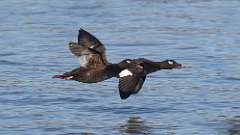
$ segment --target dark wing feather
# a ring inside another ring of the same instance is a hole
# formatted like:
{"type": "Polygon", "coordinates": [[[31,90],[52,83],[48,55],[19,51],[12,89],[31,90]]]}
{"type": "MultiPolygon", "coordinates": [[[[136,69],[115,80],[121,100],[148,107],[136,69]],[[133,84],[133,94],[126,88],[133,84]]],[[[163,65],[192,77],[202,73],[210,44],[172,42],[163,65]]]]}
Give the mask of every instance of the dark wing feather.
{"type": "Polygon", "coordinates": [[[80,29],[79,32],[78,39],[78,43],[79,45],[87,48],[94,53],[100,54],[98,55],[102,57],[101,58],[103,62],[103,63],[107,64],[108,63],[106,57],[105,52],[105,48],[103,44],[94,36],[92,35],[88,32],[82,29],[80,29]]]}
{"type": "Polygon", "coordinates": [[[90,48],[97,51],[97,52],[101,53],[105,53],[105,48],[103,44],[94,36],[88,32],[82,29],[79,30],[78,40],[78,44],[88,48],[90,48]]]}
{"type": "Polygon", "coordinates": [[[86,68],[97,68],[105,66],[108,64],[105,54],[105,49],[103,44],[96,38],[92,35],[86,31],[80,28],[78,38],[78,43],[70,42],[69,44],[69,48],[72,53],[80,59],[80,66],[86,68]]]}
{"type": "Polygon", "coordinates": [[[118,85],[119,89],[119,92],[121,99],[126,99],[132,94],[135,89],[135,85],[136,86],[138,82],[138,78],[136,78],[129,76],[124,77],[120,78],[119,83],[119,87],[118,85]]]}
{"type": "Polygon", "coordinates": [[[135,94],[138,93],[138,92],[142,87],[145,80],[146,76],[140,76],[142,77],[134,76],[128,76],[120,78],[119,84],[118,88],[119,86],[119,92],[121,99],[127,99],[131,94],[135,94]]]}
{"type": "Polygon", "coordinates": [[[132,94],[136,94],[141,89],[146,77],[146,74],[145,74],[142,66],[141,65],[137,65],[133,63],[134,64],[130,64],[128,68],[124,69],[119,75],[120,76],[119,83],[118,88],[119,86],[119,92],[121,99],[126,99],[132,94]],[[126,69],[128,73],[129,72],[130,72],[129,74],[125,74],[125,76],[124,77],[124,72],[122,77],[121,74],[121,73],[125,71],[126,69]]]}
{"type": "Polygon", "coordinates": [[[83,46],[78,45],[78,43],[72,42],[70,42],[69,45],[69,49],[71,52],[73,54],[78,57],[82,55],[90,54],[89,53],[88,48],[83,46]]]}
{"type": "Polygon", "coordinates": [[[80,65],[81,67],[90,68],[96,68],[100,66],[101,67],[106,66],[106,63],[102,57],[99,53],[92,50],[86,47],[84,47],[74,43],[70,43],[69,46],[69,48],[72,53],[79,58],[80,65]]]}

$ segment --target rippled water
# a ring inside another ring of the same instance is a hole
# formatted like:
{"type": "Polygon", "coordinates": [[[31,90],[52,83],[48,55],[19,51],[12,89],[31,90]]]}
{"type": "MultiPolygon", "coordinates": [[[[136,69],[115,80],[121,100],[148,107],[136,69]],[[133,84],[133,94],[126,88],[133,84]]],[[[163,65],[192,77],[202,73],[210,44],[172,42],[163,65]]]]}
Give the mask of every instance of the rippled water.
{"type": "Polygon", "coordinates": [[[119,1],[103,0],[93,1],[95,0],[84,1],[70,0],[66,1],[50,0],[35,1],[31,0],[0,0],[0,7],[0,107],[0,134],[25,135],[59,134],[64,135],[77,134],[84,135],[107,134],[119,134],[128,135],[132,134],[157,135],[194,135],[240,135],[240,24],[240,1],[236,0],[123,0],[119,1]],[[141,91],[136,96],[132,96],[126,101],[120,101],[117,86],[118,80],[114,78],[97,84],[85,84],[72,81],[67,81],[52,79],[51,76],[67,71],[79,66],[76,58],[70,54],[67,45],[69,41],[76,41],[77,32],[80,27],[94,34],[106,45],[108,59],[112,62],[118,62],[125,58],[134,58],[143,57],[154,60],[174,59],[188,67],[178,70],[160,71],[149,75],[141,91]]]}

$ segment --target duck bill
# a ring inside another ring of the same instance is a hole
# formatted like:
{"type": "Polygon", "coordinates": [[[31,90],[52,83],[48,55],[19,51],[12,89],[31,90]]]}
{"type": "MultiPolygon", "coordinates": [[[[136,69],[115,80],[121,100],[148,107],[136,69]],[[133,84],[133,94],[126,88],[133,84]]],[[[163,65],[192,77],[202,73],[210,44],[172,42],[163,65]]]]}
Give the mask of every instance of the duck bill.
{"type": "Polygon", "coordinates": [[[69,76],[59,75],[55,75],[51,78],[55,78],[67,80],[72,80],[73,78],[73,76],[69,76]]]}
{"type": "Polygon", "coordinates": [[[183,67],[182,64],[179,64],[175,67],[178,69],[183,67]]]}

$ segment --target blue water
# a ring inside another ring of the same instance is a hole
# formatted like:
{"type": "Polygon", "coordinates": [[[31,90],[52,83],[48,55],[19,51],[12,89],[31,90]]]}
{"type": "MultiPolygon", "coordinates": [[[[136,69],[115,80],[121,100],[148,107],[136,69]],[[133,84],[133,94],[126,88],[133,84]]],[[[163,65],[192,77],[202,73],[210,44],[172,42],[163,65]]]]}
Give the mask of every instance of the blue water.
{"type": "Polygon", "coordinates": [[[70,0],[66,1],[52,0],[43,0],[39,1],[29,0],[0,0],[0,7],[0,134],[19,135],[56,135],[112,135],[194,135],[240,135],[240,129],[240,13],[240,1],[236,0],[121,0],[117,1],[105,0],[90,0],[86,1],[70,0]],[[51,78],[53,75],[68,71],[79,66],[78,61],[68,50],[68,41],[77,41],[77,32],[80,27],[92,33],[104,43],[107,49],[108,60],[114,63],[126,58],[135,58],[142,57],[158,61],[168,59],[174,59],[178,62],[184,64],[186,68],[174,70],[162,71],[151,74],[147,79],[142,89],[136,96],[132,96],[126,101],[120,100],[117,87],[119,81],[115,78],[96,84],[85,84],[72,81],[65,81],[51,78]]]}

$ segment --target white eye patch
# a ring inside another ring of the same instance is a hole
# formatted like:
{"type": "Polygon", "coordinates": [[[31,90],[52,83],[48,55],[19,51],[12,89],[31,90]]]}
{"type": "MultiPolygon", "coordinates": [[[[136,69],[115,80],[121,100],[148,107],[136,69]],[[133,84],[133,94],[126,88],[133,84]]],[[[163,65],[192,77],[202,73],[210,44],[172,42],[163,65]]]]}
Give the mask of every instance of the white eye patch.
{"type": "Polygon", "coordinates": [[[130,63],[132,62],[128,60],[125,62],[130,63]]]}
{"type": "Polygon", "coordinates": [[[94,45],[90,46],[91,49],[95,48],[94,47],[94,45]]]}
{"type": "Polygon", "coordinates": [[[172,61],[168,61],[168,64],[172,65],[174,63],[172,61]]]}
{"type": "Polygon", "coordinates": [[[132,72],[127,69],[125,69],[119,73],[119,75],[120,77],[131,76],[133,75],[132,72]]]}

